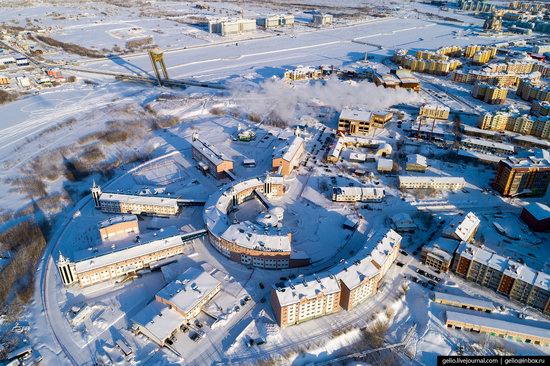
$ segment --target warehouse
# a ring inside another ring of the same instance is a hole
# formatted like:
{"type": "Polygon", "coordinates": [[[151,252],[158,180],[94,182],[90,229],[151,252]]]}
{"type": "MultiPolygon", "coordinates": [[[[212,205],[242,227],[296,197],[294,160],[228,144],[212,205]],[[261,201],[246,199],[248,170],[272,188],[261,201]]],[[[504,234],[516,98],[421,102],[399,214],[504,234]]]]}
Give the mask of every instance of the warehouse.
{"type": "Polygon", "coordinates": [[[434,292],[434,302],[441,304],[446,305],[472,310],[483,312],[490,313],[495,310],[495,306],[492,302],[478,299],[472,297],[455,295],[439,292],[434,292]]]}
{"type": "Polygon", "coordinates": [[[472,332],[480,333],[515,341],[533,344],[546,347],[550,346],[550,328],[544,328],[520,323],[510,320],[504,320],[482,316],[451,311],[447,311],[445,324],[449,328],[468,330],[472,332]]]}
{"type": "Polygon", "coordinates": [[[541,232],[545,232],[550,231],[550,208],[549,206],[539,202],[530,203],[530,204],[523,208],[520,217],[533,231],[541,232]]]}
{"type": "Polygon", "coordinates": [[[192,150],[193,158],[199,162],[199,165],[203,171],[208,172],[217,179],[220,179],[230,174],[233,169],[233,161],[227,157],[214,146],[206,141],[199,139],[198,135],[194,133],[191,145],[192,143],[192,150]]]}

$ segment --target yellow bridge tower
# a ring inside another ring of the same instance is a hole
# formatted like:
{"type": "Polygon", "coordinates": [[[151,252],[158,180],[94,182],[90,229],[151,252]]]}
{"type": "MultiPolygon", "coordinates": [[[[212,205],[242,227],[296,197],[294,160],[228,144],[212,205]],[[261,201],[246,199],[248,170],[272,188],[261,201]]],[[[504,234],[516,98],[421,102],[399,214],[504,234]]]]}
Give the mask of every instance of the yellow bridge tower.
{"type": "Polygon", "coordinates": [[[164,60],[163,56],[163,52],[160,48],[156,47],[148,51],[149,55],[156,77],[158,81],[159,85],[162,85],[162,80],[159,68],[161,69],[164,80],[169,80],[169,78],[164,60]]]}

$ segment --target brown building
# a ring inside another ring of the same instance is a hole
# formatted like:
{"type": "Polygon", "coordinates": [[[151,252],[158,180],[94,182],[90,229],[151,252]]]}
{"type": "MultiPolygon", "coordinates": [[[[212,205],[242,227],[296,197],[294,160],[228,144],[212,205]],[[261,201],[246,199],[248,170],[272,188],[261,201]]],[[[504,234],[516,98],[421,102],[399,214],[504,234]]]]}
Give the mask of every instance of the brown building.
{"type": "Polygon", "coordinates": [[[99,225],[99,231],[102,241],[106,241],[111,240],[122,237],[128,236],[130,233],[135,235],[139,234],[139,229],[137,216],[133,215],[121,215],[119,216],[112,217],[103,221],[99,225]]]}
{"type": "Polygon", "coordinates": [[[344,108],[340,114],[338,122],[338,132],[341,133],[353,135],[366,135],[375,130],[380,128],[384,128],[385,124],[391,120],[393,116],[393,113],[385,111],[375,112],[366,111],[359,109],[344,108]]]}
{"type": "Polygon", "coordinates": [[[281,144],[278,148],[273,151],[272,158],[272,170],[283,176],[287,176],[300,164],[300,160],[305,150],[304,145],[305,147],[304,140],[299,136],[298,127],[297,132],[288,140],[281,144]]]}
{"type": "Polygon", "coordinates": [[[505,197],[520,195],[529,196],[543,196],[546,192],[550,179],[550,154],[544,150],[538,150],[537,156],[531,156],[526,158],[512,157],[502,160],[498,163],[495,180],[492,186],[505,197]]]}
{"type": "Polygon", "coordinates": [[[204,172],[208,172],[213,176],[218,179],[231,175],[231,171],[233,170],[233,161],[227,157],[214,146],[206,141],[200,140],[197,134],[193,134],[192,149],[193,158],[198,161],[199,166],[204,172]]]}
{"type": "Polygon", "coordinates": [[[536,202],[535,203],[531,203],[527,206],[523,208],[520,217],[533,231],[542,232],[546,232],[550,231],[550,207],[542,203],[536,202]]]}

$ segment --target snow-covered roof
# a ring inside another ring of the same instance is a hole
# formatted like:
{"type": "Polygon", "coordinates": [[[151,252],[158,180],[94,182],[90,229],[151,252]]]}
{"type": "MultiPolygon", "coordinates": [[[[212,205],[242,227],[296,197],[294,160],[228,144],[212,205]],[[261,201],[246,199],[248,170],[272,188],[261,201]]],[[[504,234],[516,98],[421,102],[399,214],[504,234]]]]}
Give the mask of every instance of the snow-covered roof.
{"type": "Polygon", "coordinates": [[[490,301],[483,300],[467,296],[462,296],[439,292],[434,292],[434,298],[437,302],[438,299],[460,304],[465,305],[469,305],[489,309],[494,309],[494,304],[490,301]]]}
{"type": "Polygon", "coordinates": [[[195,135],[191,143],[195,150],[198,151],[208,160],[214,165],[217,166],[225,161],[232,161],[228,158],[213,145],[207,142],[200,139],[195,135]]]}
{"type": "Polygon", "coordinates": [[[385,194],[384,189],[380,188],[370,187],[333,187],[333,191],[336,195],[349,196],[372,197],[378,197],[383,198],[385,194]]]}
{"type": "Polygon", "coordinates": [[[524,209],[530,213],[536,220],[540,221],[550,219],[550,207],[540,202],[533,202],[526,206],[524,209]]]}
{"type": "Polygon", "coordinates": [[[287,287],[276,291],[277,297],[281,306],[292,304],[300,301],[305,298],[313,298],[321,294],[327,295],[339,292],[340,290],[340,286],[337,278],[333,275],[327,276],[312,275],[301,278],[303,280],[297,279],[289,282],[287,287]]]}
{"type": "Polygon", "coordinates": [[[415,223],[412,219],[410,215],[404,212],[399,212],[391,217],[391,220],[397,229],[416,228],[416,224],[415,223]]]}
{"type": "Polygon", "coordinates": [[[452,237],[457,236],[459,240],[464,241],[468,241],[473,232],[479,227],[480,221],[478,217],[474,213],[470,212],[463,217],[459,216],[455,218],[443,232],[443,236],[452,237]]]}
{"type": "Polygon", "coordinates": [[[175,279],[159,291],[156,295],[157,298],[161,298],[170,303],[179,310],[184,313],[190,312],[198,306],[201,301],[220,286],[220,282],[206,272],[201,268],[189,268],[175,279]]]}
{"type": "Polygon", "coordinates": [[[164,197],[155,196],[133,195],[114,193],[109,193],[105,192],[100,195],[100,201],[111,202],[123,202],[128,204],[149,205],[158,206],[173,207],[177,207],[177,199],[164,197]]]}
{"type": "Polygon", "coordinates": [[[367,157],[367,156],[365,153],[351,152],[349,158],[349,160],[358,161],[365,161],[367,157]]]}
{"type": "MultiPolygon", "coordinates": [[[[255,178],[233,182],[224,186],[210,196],[206,203],[203,213],[203,218],[209,231],[214,235],[230,241],[237,245],[253,249],[268,251],[290,251],[290,241],[287,230],[271,228],[266,231],[263,227],[247,221],[236,224],[230,223],[227,213],[229,207],[232,201],[232,197],[238,193],[244,190],[263,186],[264,181],[257,177],[255,178]]],[[[264,179],[270,181],[275,184],[284,184],[282,177],[269,176],[264,179]]]]}
{"type": "Polygon", "coordinates": [[[345,108],[341,111],[340,115],[339,120],[354,120],[368,122],[371,120],[372,113],[369,111],[359,109],[345,108]]]}
{"type": "Polygon", "coordinates": [[[135,315],[132,319],[133,322],[145,328],[146,332],[153,336],[161,342],[165,340],[171,335],[173,331],[186,321],[186,318],[176,311],[172,310],[169,306],[157,301],[152,301],[135,315]]]}
{"type": "Polygon", "coordinates": [[[287,161],[291,161],[295,156],[304,143],[304,141],[300,136],[293,135],[290,139],[283,143],[278,146],[278,148],[273,151],[273,159],[277,158],[281,158],[287,161]]]}
{"type": "Polygon", "coordinates": [[[459,244],[456,240],[443,238],[440,238],[429,244],[424,247],[425,249],[446,259],[451,260],[453,255],[457,248],[459,244]]]}
{"type": "Polygon", "coordinates": [[[502,320],[497,318],[486,316],[481,316],[470,313],[463,313],[451,311],[446,311],[446,319],[449,321],[455,321],[464,323],[477,325],[483,327],[500,330],[500,331],[518,333],[527,336],[534,336],[550,340],[550,328],[539,327],[518,322],[512,321],[513,317],[508,320],[502,320]]]}
{"type": "Polygon", "coordinates": [[[516,150],[515,149],[513,145],[480,139],[469,137],[462,137],[462,140],[461,140],[463,144],[467,144],[475,146],[480,146],[482,147],[496,149],[512,153],[516,150]]]}
{"type": "Polygon", "coordinates": [[[133,221],[137,221],[137,217],[136,215],[132,215],[124,214],[125,215],[120,215],[114,216],[102,221],[98,224],[99,228],[105,228],[116,224],[133,221]]]}
{"type": "Polygon", "coordinates": [[[139,239],[138,243],[130,242],[119,247],[103,247],[103,250],[81,259],[75,263],[76,272],[81,273],[86,272],[123,261],[129,259],[157,252],[161,250],[182,245],[181,236],[178,229],[174,227],[169,227],[160,232],[144,235],[139,239]]]}
{"type": "Polygon", "coordinates": [[[399,176],[400,185],[401,184],[424,183],[432,183],[451,184],[455,184],[464,185],[465,181],[463,177],[439,176],[435,177],[425,176],[399,176]]]}
{"type": "Polygon", "coordinates": [[[424,156],[417,154],[410,154],[408,155],[407,156],[407,164],[413,164],[422,166],[427,168],[428,164],[427,163],[427,158],[424,156]]]}
{"type": "Polygon", "coordinates": [[[465,157],[478,159],[482,161],[492,162],[493,163],[497,163],[505,158],[501,156],[498,156],[477,151],[470,150],[458,149],[457,151],[457,155],[465,157]]]}
{"type": "Polygon", "coordinates": [[[384,158],[379,158],[377,164],[377,170],[380,171],[391,171],[393,168],[393,160],[384,158]]]}

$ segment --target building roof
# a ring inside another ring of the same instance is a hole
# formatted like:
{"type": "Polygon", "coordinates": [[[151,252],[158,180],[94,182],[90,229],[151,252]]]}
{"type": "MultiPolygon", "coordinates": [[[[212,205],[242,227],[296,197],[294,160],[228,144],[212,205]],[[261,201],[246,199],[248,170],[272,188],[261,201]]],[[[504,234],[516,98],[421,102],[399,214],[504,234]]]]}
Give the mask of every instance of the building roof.
{"type": "Polygon", "coordinates": [[[505,159],[504,157],[491,154],[483,153],[478,151],[459,149],[458,148],[457,153],[460,157],[461,156],[468,158],[473,158],[477,159],[481,161],[484,161],[492,163],[497,163],[502,160],[505,159]]]}
{"type": "Polygon", "coordinates": [[[365,161],[367,157],[367,156],[365,153],[351,152],[349,158],[349,160],[360,161],[365,161]]]}
{"type": "Polygon", "coordinates": [[[373,197],[378,197],[383,198],[385,195],[384,189],[380,188],[370,187],[333,187],[333,193],[338,194],[336,195],[350,196],[373,197]]]}
{"type": "Polygon", "coordinates": [[[543,328],[543,323],[540,323],[541,327],[516,322],[514,318],[509,317],[510,320],[503,320],[487,316],[481,316],[469,313],[463,313],[451,311],[447,311],[446,316],[447,320],[461,322],[499,330],[505,332],[512,332],[521,334],[527,336],[534,336],[550,340],[550,328],[543,328]]]}
{"type": "Polygon", "coordinates": [[[450,261],[459,244],[459,242],[455,240],[443,238],[440,238],[425,246],[424,249],[441,257],[445,259],[450,261]]]}
{"type": "Polygon", "coordinates": [[[102,221],[98,224],[99,228],[104,228],[124,222],[137,221],[137,216],[135,215],[129,215],[125,214],[123,215],[119,215],[110,217],[107,219],[102,221]]]}
{"type": "Polygon", "coordinates": [[[391,171],[393,168],[393,160],[384,158],[379,158],[377,164],[377,170],[380,171],[391,171]]]}
{"type": "Polygon", "coordinates": [[[441,183],[456,184],[460,184],[464,185],[465,181],[463,177],[438,176],[436,177],[422,176],[399,176],[399,180],[400,184],[423,183],[441,183]]]}
{"type": "Polygon", "coordinates": [[[226,161],[233,161],[227,157],[221,152],[213,145],[207,142],[200,139],[195,135],[191,143],[194,149],[199,152],[208,160],[214,165],[217,166],[226,161]]]}
{"type": "Polygon", "coordinates": [[[397,229],[410,228],[415,228],[417,227],[415,223],[412,219],[410,215],[404,212],[399,212],[391,217],[391,220],[397,229]]]}
{"type": "Polygon", "coordinates": [[[410,154],[408,155],[407,156],[407,164],[413,164],[422,166],[426,168],[428,167],[427,160],[428,159],[424,156],[417,154],[410,154]]]}
{"type": "Polygon", "coordinates": [[[523,208],[532,215],[536,220],[540,221],[550,219],[550,207],[540,202],[535,202],[528,205],[527,206],[523,208]]]}
{"type": "Polygon", "coordinates": [[[157,301],[152,301],[135,315],[131,320],[135,323],[146,329],[148,333],[149,333],[162,342],[169,337],[173,331],[187,320],[179,313],[169,308],[169,306],[157,301]]]}
{"type": "Polygon", "coordinates": [[[189,268],[175,279],[159,291],[156,296],[162,298],[176,307],[182,312],[187,313],[196,308],[202,299],[206,297],[220,285],[221,283],[201,268],[189,268]]]}
{"type": "Polygon", "coordinates": [[[111,193],[103,192],[100,196],[100,201],[109,202],[117,202],[129,204],[146,205],[160,206],[167,207],[177,207],[177,199],[173,198],[164,197],[156,196],[132,195],[115,193],[111,193]]]}
{"type": "Polygon", "coordinates": [[[110,246],[104,246],[96,253],[89,255],[87,251],[81,252],[77,254],[84,254],[81,259],[75,263],[75,268],[77,273],[86,272],[122,261],[157,252],[160,250],[171,248],[183,244],[178,228],[173,227],[169,227],[157,233],[142,235],[137,243],[133,242],[126,243],[118,247],[110,246]]]}
{"type": "Polygon", "coordinates": [[[304,145],[304,141],[300,136],[293,135],[290,139],[283,143],[278,146],[273,152],[273,159],[280,158],[284,160],[289,162],[293,160],[300,149],[304,145]]]}
{"type": "Polygon", "coordinates": [[[516,150],[513,145],[507,144],[491,141],[469,137],[462,137],[461,144],[468,144],[476,146],[480,146],[482,147],[496,149],[512,153],[516,150]]]}
{"type": "Polygon", "coordinates": [[[483,300],[467,296],[462,296],[439,292],[434,292],[434,298],[448,301],[465,305],[469,305],[489,309],[493,309],[495,308],[494,304],[490,301],[483,300]]]}
{"type": "Polygon", "coordinates": [[[368,122],[371,120],[372,112],[359,109],[355,108],[343,108],[340,114],[339,120],[356,120],[361,121],[368,122]]]}
{"type": "Polygon", "coordinates": [[[470,212],[463,217],[458,216],[453,219],[447,228],[443,231],[443,235],[449,237],[457,236],[459,240],[463,241],[467,241],[475,230],[479,227],[480,221],[478,217],[474,213],[470,212]]]}

